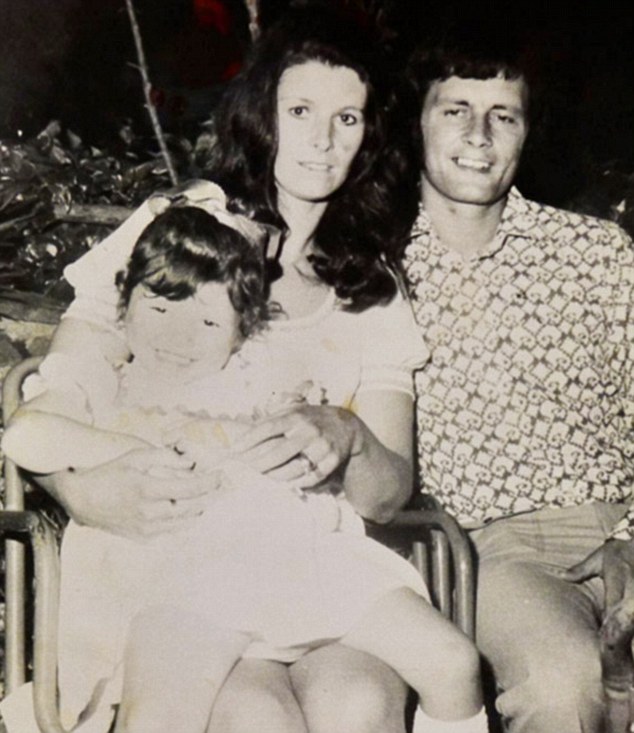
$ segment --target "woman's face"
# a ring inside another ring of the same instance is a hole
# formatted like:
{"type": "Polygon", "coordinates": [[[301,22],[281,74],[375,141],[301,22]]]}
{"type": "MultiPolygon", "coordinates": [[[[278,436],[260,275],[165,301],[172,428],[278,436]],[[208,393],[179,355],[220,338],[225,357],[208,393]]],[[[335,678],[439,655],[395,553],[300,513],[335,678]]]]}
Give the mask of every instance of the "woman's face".
{"type": "Polygon", "coordinates": [[[180,300],[171,300],[154,294],[142,284],[136,286],[132,293],[124,320],[128,345],[135,360],[147,369],[164,377],[171,376],[180,381],[186,381],[223,369],[239,340],[239,318],[230,300],[226,283],[211,282],[199,286],[193,296],[180,300]]]}
{"type": "Polygon", "coordinates": [[[317,61],[309,61],[286,69],[281,77],[277,92],[278,145],[274,168],[274,172],[278,193],[284,197],[313,202],[323,201],[333,194],[346,180],[352,163],[362,143],[365,127],[364,112],[367,99],[366,86],[355,71],[346,67],[333,67],[317,61]]]}

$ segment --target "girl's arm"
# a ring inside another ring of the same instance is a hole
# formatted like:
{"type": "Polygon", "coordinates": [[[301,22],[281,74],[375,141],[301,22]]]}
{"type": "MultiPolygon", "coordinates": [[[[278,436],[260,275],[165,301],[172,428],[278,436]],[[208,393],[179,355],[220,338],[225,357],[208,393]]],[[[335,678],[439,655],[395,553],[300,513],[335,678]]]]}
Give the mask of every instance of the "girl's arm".
{"type": "MultiPolygon", "coordinates": [[[[86,468],[69,471],[72,457],[65,455],[61,470],[52,469],[35,477],[39,484],[62,505],[70,517],[79,524],[133,538],[144,538],[178,530],[186,523],[203,512],[218,481],[208,473],[200,474],[191,470],[192,460],[186,456],[180,456],[171,449],[152,447],[138,438],[115,438],[116,444],[112,446],[110,433],[106,438],[109,450],[114,449],[115,458],[86,468]]],[[[65,317],[58,328],[50,351],[71,356],[85,355],[87,349],[113,364],[124,359],[127,351],[125,343],[113,329],[73,317],[65,317]]],[[[19,411],[10,425],[15,438],[6,438],[8,450],[15,451],[15,462],[38,460],[37,455],[23,456],[16,453],[38,445],[39,438],[19,437],[17,420],[20,416],[19,411]]],[[[86,426],[81,411],[84,405],[77,405],[78,413],[70,410],[69,402],[65,399],[64,404],[48,407],[47,412],[64,416],[86,426]]],[[[54,433],[45,427],[42,445],[48,445],[54,433]]],[[[90,439],[94,441],[103,439],[92,431],[90,439]]],[[[36,402],[31,401],[28,405],[32,410],[36,402]]],[[[19,428],[28,429],[27,422],[19,428]]]]}
{"type": "Polygon", "coordinates": [[[135,436],[100,429],[91,425],[88,420],[83,419],[82,411],[69,395],[49,391],[35,398],[19,408],[7,426],[2,441],[2,449],[13,461],[26,470],[39,474],[48,474],[69,470],[91,468],[108,462],[135,449],[147,447],[151,444],[135,436]]]}
{"type": "Polygon", "coordinates": [[[155,447],[135,436],[95,428],[73,415],[61,414],[64,410],[74,413],[67,396],[62,400],[49,391],[29,402],[17,412],[6,430],[2,447],[10,458],[29,470],[38,473],[37,480],[64,508],[75,522],[131,538],[145,538],[176,531],[193,518],[202,514],[208,507],[210,498],[220,486],[220,472],[194,472],[191,458],[162,447],[155,447]]]}

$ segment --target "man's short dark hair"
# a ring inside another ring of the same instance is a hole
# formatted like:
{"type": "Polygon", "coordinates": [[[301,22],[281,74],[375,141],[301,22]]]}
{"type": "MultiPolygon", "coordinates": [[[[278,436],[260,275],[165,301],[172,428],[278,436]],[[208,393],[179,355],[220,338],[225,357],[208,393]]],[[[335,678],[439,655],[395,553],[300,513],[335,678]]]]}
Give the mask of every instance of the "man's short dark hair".
{"type": "Polygon", "coordinates": [[[520,40],[513,33],[486,33],[474,28],[454,28],[439,37],[418,47],[412,55],[407,72],[411,82],[419,91],[422,102],[432,82],[445,80],[452,76],[463,78],[484,79],[499,77],[511,80],[523,77],[530,86],[532,74],[529,65],[529,61],[520,40]]]}

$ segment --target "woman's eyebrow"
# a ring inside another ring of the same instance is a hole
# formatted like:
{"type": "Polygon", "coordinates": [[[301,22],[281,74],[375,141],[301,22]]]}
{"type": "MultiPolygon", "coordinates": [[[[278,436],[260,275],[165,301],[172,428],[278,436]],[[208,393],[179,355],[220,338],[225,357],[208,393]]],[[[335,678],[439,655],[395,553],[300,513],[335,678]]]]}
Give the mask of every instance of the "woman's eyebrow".
{"type": "Polygon", "coordinates": [[[278,97],[279,100],[282,101],[291,99],[295,101],[302,102],[310,102],[314,101],[310,98],[305,97],[290,93],[286,94],[283,94],[278,97]]]}

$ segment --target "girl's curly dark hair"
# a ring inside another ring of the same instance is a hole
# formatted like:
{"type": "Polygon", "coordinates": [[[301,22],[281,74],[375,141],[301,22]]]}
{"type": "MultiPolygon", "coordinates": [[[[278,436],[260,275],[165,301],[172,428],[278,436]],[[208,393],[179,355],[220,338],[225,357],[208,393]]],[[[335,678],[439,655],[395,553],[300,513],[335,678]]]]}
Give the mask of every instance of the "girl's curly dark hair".
{"type": "Polygon", "coordinates": [[[210,214],[197,207],[185,206],[170,208],[158,216],[144,229],[136,243],[125,269],[117,274],[116,283],[120,293],[119,307],[120,315],[124,315],[135,287],[141,283],[155,294],[171,300],[182,300],[193,295],[200,285],[212,282],[226,283],[230,300],[240,319],[239,328],[244,339],[261,329],[268,318],[263,260],[260,250],[237,231],[223,224],[210,214]]]}
{"type": "Polygon", "coordinates": [[[333,288],[350,309],[361,310],[376,303],[389,301],[397,291],[393,271],[395,243],[402,232],[398,172],[385,164],[388,64],[368,34],[352,20],[331,6],[313,5],[292,9],[276,24],[270,27],[255,45],[248,63],[226,90],[214,120],[218,140],[217,154],[206,171],[207,176],[220,183],[233,201],[246,201],[258,220],[286,228],[278,211],[274,166],[277,150],[277,89],[281,76],[288,68],[311,61],[353,69],[365,85],[367,92],[364,138],[343,186],[333,194],[314,234],[315,253],[311,258],[313,269],[318,277],[333,288]]]}

